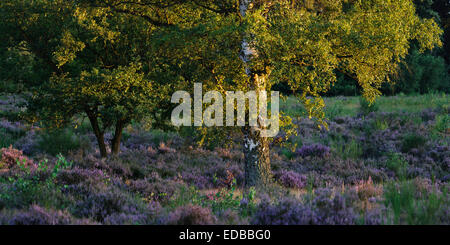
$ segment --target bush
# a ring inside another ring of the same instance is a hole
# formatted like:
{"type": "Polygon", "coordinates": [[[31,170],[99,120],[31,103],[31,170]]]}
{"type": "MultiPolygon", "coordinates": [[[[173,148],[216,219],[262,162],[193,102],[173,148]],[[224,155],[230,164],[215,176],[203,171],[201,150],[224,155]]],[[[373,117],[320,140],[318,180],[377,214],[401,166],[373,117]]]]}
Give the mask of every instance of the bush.
{"type": "Polygon", "coordinates": [[[16,124],[11,123],[7,121],[0,121],[0,148],[3,147],[8,147],[15,144],[17,140],[18,140],[25,135],[25,131],[16,124]]]}
{"type": "Polygon", "coordinates": [[[74,185],[82,183],[96,183],[105,181],[109,177],[108,176],[104,174],[102,170],[96,169],[92,170],[75,167],[76,168],[70,169],[64,169],[58,172],[56,176],[56,180],[58,184],[65,185],[74,185]]]}
{"type": "Polygon", "coordinates": [[[254,225],[305,225],[312,224],[312,218],[314,215],[314,211],[309,207],[305,206],[301,203],[294,199],[285,198],[280,200],[279,204],[271,204],[267,199],[262,201],[259,206],[257,211],[253,217],[251,223],[254,225]]]}
{"type": "Polygon", "coordinates": [[[46,162],[44,161],[31,168],[21,166],[20,168],[14,168],[0,176],[0,189],[0,199],[3,206],[9,208],[26,208],[34,204],[46,207],[62,207],[67,206],[67,203],[70,202],[69,197],[62,192],[63,187],[57,185],[52,173],[52,170],[45,166],[46,162]]]}
{"type": "Polygon", "coordinates": [[[354,201],[357,200],[357,193],[351,191],[343,194],[339,193],[335,193],[333,190],[326,188],[317,189],[312,197],[312,205],[315,209],[315,214],[313,220],[314,224],[323,225],[351,225],[356,223],[357,219],[357,215],[354,211],[352,207],[354,205],[354,201]]]}
{"type": "Polygon", "coordinates": [[[275,175],[275,177],[279,180],[280,184],[288,188],[296,188],[300,189],[306,186],[307,182],[307,177],[303,175],[298,174],[298,173],[291,171],[282,170],[281,172],[275,175]]]}
{"type": "Polygon", "coordinates": [[[146,219],[147,215],[144,204],[142,201],[135,198],[127,193],[114,188],[115,189],[109,189],[97,192],[91,192],[84,196],[82,200],[77,202],[73,207],[74,213],[77,217],[81,217],[90,218],[96,221],[103,223],[107,221],[112,222],[113,219],[117,219],[120,214],[139,216],[140,223],[147,223],[146,219]]]}
{"type": "Polygon", "coordinates": [[[33,161],[24,156],[22,151],[15,149],[11,146],[8,148],[4,148],[0,149],[1,160],[0,161],[0,168],[2,168],[2,166],[7,168],[11,168],[19,164],[23,165],[24,167],[28,167],[33,165],[33,161]]]}
{"type": "Polygon", "coordinates": [[[406,173],[408,165],[408,164],[402,156],[398,153],[391,153],[387,161],[387,168],[395,173],[399,178],[403,178],[406,177],[406,173]]]}
{"type": "Polygon", "coordinates": [[[296,155],[303,157],[308,157],[306,156],[315,157],[323,157],[329,154],[330,152],[330,148],[326,146],[319,144],[311,144],[313,145],[309,145],[303,146],[299,149],[296,151],[296,155]]]}
{"type": "Polygon", "coordinates": [[[159,177],[155,180],[142,179],[136,180],[131,180],[126,182],[129,189],[134,192],[138,193],[144,198],[156,201],[163,202],[167,202],[174,194],[183,184],[172,180],[164,179],[160,179],[159,177]]]}
{"type": "Polygon", "coordinates": [[[450,126],[450,116],[447,114],[443,114],[445,115],[439,115],[436,117],[436,121],[434,127],[434,131],[443,134],[449,132],[450,126]]]}
{"type": "Polygon", "coordinates": [[[247,220],[242,217],[237,211],[229,209],[228,209],[219,213],[218,219],[220,225],[243,225],[247,224],[247,220]]]}
{"type": "Polygon", "coordinates": [[[71,215],[66,212],[59,211],[53,210],[48,210],[36,205],[32,205],[27,211],[16,211],[9,213],[3,212],[0,216],[0,224],[5,225],[68,225],[73,223],[74,219],[71,215]]]}
{"type": "Polygon", "coordinates": [[[212,213],[210,209],[195,205],[187,204],[189,205],[179,207],[174,211],[169,214],[167,219],[166,219],[165,223],[171,225],[213,225],[216,221],[216,217],[212,213]]]}
{"type": "Polygon", "coordinates": [[[329,189],[317,189],[315,194],[309,194],[304,203],[301,202],[293,198],[283,198],[278,203],[272,204],[267,200],[263,200],[260,204],[257,211],[254,216],[251,223],[257,225],[348,225],[355,224],[358,217],[351,207],[353,201],[357,199],[357,194],[352,192],[343,194],[335,193],[329,189]]]}
{"type": "Polygon", "coordinates": [[[368,102],[365,98],[361,97],[360,97],[359,101],[360,107],[360,114],[365,115],[365,116],[372,112],[376,112],[379,110],[379,106],[375,100],[373,103],[368,102]]]}
{"type": "Polygon", "coordinates": [[[404,136],[401,143],[401,151],[405,153],[409,152],[412,149],[418,149],[423,147],[427,141],[427,139],[423,136],[419,135],[415,133],[411,133],[404,136]]]}
{"type": "Polygon", "coordinates": [[[392,183],[388,184],[385,189],[385,206],[388,207],[393,216],[393,220],[394,224],[424,225],[437,224],[441,224],[443,219],[448,221],[449,215],[448,210],[448,198],[446,192],[440,193],[436,190],[420,190],[416,184],[412,181],[398,183],[400,184],[392,183]]]}
{"type": "Polygon", "coordinates": [[[46,132],[40,135],[38,142],[38,148],[42,151],[51,155],[55,156],[60,153],[66,155],[68,152],[80,149],[83,143],[86,143],[86,140],[81,139],[74,134],[71,130],[67,129],[65,130],[54,130],[46,132]]]}
{"type": "Polygon", "coordinates": [[[396,93],[402,92],[406,94],[418,93],[423,94],[435,91],[450,92],[450,81],[445,60],[441,57],[428,54],[423,54],[418,51],[419,50],[413,49],[406,59],[406,63],[403,66],[398,81],[394,84],[394,89],[396,93]]]}

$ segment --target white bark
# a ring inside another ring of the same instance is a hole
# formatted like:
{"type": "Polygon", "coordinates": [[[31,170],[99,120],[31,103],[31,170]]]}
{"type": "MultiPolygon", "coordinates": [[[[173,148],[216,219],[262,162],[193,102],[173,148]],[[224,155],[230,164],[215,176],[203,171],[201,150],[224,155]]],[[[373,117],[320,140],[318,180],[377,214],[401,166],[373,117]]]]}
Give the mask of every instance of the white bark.
{"type": "MultiPolygon", "coordinates": [[[[246,64],[250,61],[253,56],[256,56],[256,50],[251,48],[247,40],[245,38],[242,40],[241,47],[242,49],[240,57],[242,61],[243,61],[246,68],[246,74],[250,76],[251,72],[247,66],[246,64]]],[[[252,0],[241,0],[240,3],[240,12],[243,17],[245,17],[251,5],[252,0]]]]}
{"type": "MultiPolygon", "coordinates": [[[[244,138],[245,171],[246,186],[252,186],[269,183],[271,178],[270,169],[270,162],[268,144],[267,139],[259,137],[259,122],[256,122],[257,125],[248,125],[243,128],[244,138]]],[[[257,57],[257,51],[252,47],[252,37],[244,33],[244,37],[241,44],[242,49],[241,51],[240,58],[244,65],[246,74],[250,77],[249,89],[256,90],[257,95],[264,86],[261,82],[265,77],[264,75],[260,76],[252,72],[247,63],[252,59],[257,57]]],[[[244,18],[252,8],[252,0],[240,0],[240,13],[244,18]]],[[[257,120],[256,115],[254,115],[257,120]]]]}
{"type": "MultiPolygon", "coordinates": [[[[255,55],[256,51],[250,47],[249,43],[244,39],[241,44],[242,49],[240,57],[243,62],[245,67],[246,73],[249,77],[251,75],[251,71],[250,70],[247,66],[247,64],[251,59],[253,55],[255,55]]],[[[258,147],[259,142],[256,141],[252,138],[247,135],[245,135],[244,143],[244,147],[248,149],[249,151],[253,151],[256,147],[258,147]]],[[[250,6],[251,2],[251,0],[240,0],[240,14],[244,17],[245,17],[250,6]]],[[[255,161],[255,165],[257,161],[257,159],[256,158],[255,161]]]]}

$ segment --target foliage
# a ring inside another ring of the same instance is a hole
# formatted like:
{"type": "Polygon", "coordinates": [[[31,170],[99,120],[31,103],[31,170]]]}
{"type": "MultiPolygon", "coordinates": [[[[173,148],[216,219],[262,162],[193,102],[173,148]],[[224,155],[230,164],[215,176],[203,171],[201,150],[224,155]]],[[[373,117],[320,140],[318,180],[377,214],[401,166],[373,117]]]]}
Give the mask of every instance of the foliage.
{"type": "Polygon", "coordinates": [[[312,145],[307,145],[303,146],[296,151],[296,155],[303,157],[309,157],[307,156],[314,157],[323,157],[329,154],[331,152],[330,151],[329,147],[319,144],[314,144],[312,145]]]}
{"type": "Polygon", "coordinates": [[[12,123],[8,121],[3,120],[1,121],[0,122],[0,147],[8,147],[15,144],[20,138],[24,136],[25,132],[24,128],[23,127],[20,123],[12,123]]]}
{"type": "Polygon", "coordinates": [[[363,115],[367,115],[372,112],[375,112],[379,110],[379,108],[376,102],[370,103],[372,102],[369,102],[365,99],[361,97],[360,100],[360,113],[363,115]]]}
{"type": "MultiPolygon", "coordinates": [[[[442,45],[440,24],[448,30],[448,2],[423,0],[317,1],[251,1],[245,14],[236,0],[184,1],[60,0],[21,1],[1,0],[0,5],[0,93],[18,93],[0,98],[0,147],[10,147],[1,149],[0,174],[0,224],[77,224],[81,222],[107,224],[217,224],[239,222],[257,224],[450,224],[447,195],[450,165],[448,130],[448,97],[434,93],[418,97],[398,96],[375,100],[383,90],[382,84],[387,82],[394,91],[429,93],[435,91],[448,91],[448,74],[441,50],[430,50],[442,45]],[[274,178],[282,185],[269,186],[277,190],[245,188],[243,161],[249,160],[246,150],[237,145],[241,130],[179,128],[180,134],[152,130],[156,128],[172,129],[168,124],[171,109],[170,96],[176,90],[191,91],[193,82],[200,82],[205,90],[231,91],[242,90],[269,90],[278,87],[295,95],[297,99],[288,98],[279,138],[265,145],[255,151],[273,159],[274,178]],[[358,98],[321,98],[328,93],[363,93],[358,106],[358,98]],[[298,149],[294,151],[277,143],[288,138],[298,149]],[[26,118],[30,125],[5,121],[26,118]],[[38,126],[56,131],[37,134],[38,126]],[[81,119],[81,129],[66,129],[74,122],[77,126],[81,119]],[[89,151],[93,145],[99,146],[99,152],[89,151]],[[35,144],[42,152],[34,155],[35,144]],[[90,126],[82,125],[87,117],[90,126]]],[[[448,31],[444,35],[444,50],[448,50],[448,31]]]]}
{"type": "Polygon", "coordinates": [[[423,148],[427,140],[424,136],[417,134],[413,133],[409,133],[403,137],[401,147],[402,152],[407,152],[413,149],[423,148]]]}
{"type": "Polygon", "coordinates": [[[405,160],[400,154],[392,153],[389,156],[387,163],[387,168],[395,172],[396,176],[401,179],[405,178],[406,176],[407,167],[408,163],[405,160]]]}
{"type": "MultiPolygon", "coordinates": [[[[101,154],[105,156],[106,152],[102,136],[110,127],[114,126],[118,130],[114,148],[116,152],[120,138],[119,133],[133,119],[141,118],[145,112],[152,108],[150,100],[154,99],[151,83],[145,75],[140,58],[147,57],[139,54],[137,48],[147,43],[141,38],[147,37],[141,32],[147,30],[148,25],[142,22],[135,26],[136,19],[128,19],[118,15],[107,21],[108,12],[95,12],[74,1],[44,1],[30,2],[2,1],[0,8],[3,21],[2,33],[6,33],[2,43],[4,49],[22,47],[39,65],[31,71],[37,76],[24,82],[31,91],[32,96],[26,96],[27,102],[28,117],[31,121],[42,120],[48,125],[60,127],[65,125],[75,116],[81,114],[87,115],[100,142],[101,154]],[[21,21],[17,22],[16,15],[21,15],[21,21]]],[[[16,61],[15,66],[21,65],[16,61]]]]}
{"type": "Polygon", "coordinates": [[[216,219],[214,215],[212,214],[210,209],[199,206],[188,205],[184,206],[178,208],[173,212],[168,215],[167,220],[163,222],[170,225],[210,225],[215,223],[216,219]]]}
{"type": "Polygon", "coordinates": [[[4,148],[0,149],[1,160],[0,161],[0,168],[11,168],[17,165],[17,164],[21,164],[25,166],[26,167],[30,167],[33,165],[33,161],[25,156],[24,156],[22,151],[15,149],[11,146],[8,148],[4,148]]]}
{"type": "Polygon", "coordinates": [[[446,114],[442,115],[438,115],[436,118],[434,128],[435,132],[437,132],[443,134],[447,133],[450,127],[450,115],[446,114]]]}
{"type": "Polygon", "coordinates": [[[352,208],[350,207],[352,199],[349,193],[342,195],[338,193],[332,195],[332,191],[328,189],[319,189],[316,194],[306,197],[310,200],[305,203],[302,203],[297,200],[289,198],[285,198],[274,204],[272,204],[267,200],[263,201],[258,208],[258,210],[255,214],[252,221],[253,224],[262,225],[344,225],[355,224],[357,217],[352,208]]]}
{"type": "MultiPolygon", "coordinates": [[[[57,1],[24,2],[2,1],[0,15],[5,24],[0,28],[3,34],[1,50],[26,50],[32,72],[37,79],[23,79],[33,93],[27,98],[30,121],[40,120],[59,127],[68,123],[73,116],[84,114],[89,118],[103,157],[107,155],[103,134],[113,126],[115,132],[111,147],[112,153],[118,154],[123,128],[134,120],[138,120],[146,116],[153,118],[155,126],[165,124],[171,108],[168,95],[177,89],[190,88],[193,82],[202,82],[206,88],[215,88],[222,91],[248,88],[249,79],[239,55],[243,38],[252,40],[250,44],[258,55],[248,63],[249,69],[269,78],[266,90],[276,84],[285,83],[299,96],[309,115],[324,124],[323,101],[319,94],[326,92],[337,80],[335,70],[354,78],[362,88],[363,95],[371,102],[380,94],[379,87],[397,70],[399,61],[407,54],[410,41],[416,40],[421,51],[441,45],[439,36],[442,32],[433,19],[423,19],[416,15],[413,2],[409,0],[395,2],[380,0],[367,2],[355,1],[319,1],[315,4],[286,1],[278,1],[272,4],[256,1],[245,16],[241,16],[236,1],[209,2],[205,5],[192,1],[187,1],[158,5],[145,1],[141,3],[115,1],[57,1]],[[17,22],[17,15],[21,15],[21,21],[17,22]]],[[[11,59],[12,66],[20,66],[20,59],[11,59]]]]}
{"type": "Polygon", "coordinates": [[[78,223],[69,213],[56,210],[48,210],[42,207],[36,205],[32,205],[26,212],[17,212],[8,213],[4,212],[0,213],[0,224],[7,225],[68,225],[78,223]]]}
{"type": "Polygon", "coordinates": [[[435,190],[421,192],[418,187],[414,182],[401,182],[398,184],[392,183],[387,185],[387,189],[385,192],[385,203],[390,209],[393,215],[393,220],[394,224],[420,224],[424,225],[437,224],[441,223],[441,219],[445,218],[445,206],[448,200],[446,190],[444,190],[444,193],[440,193],[435,190]]]}
{"type": "Polygon", "coordinates": [[[130,216],[137,216],[133,218],[139,222],[136,224],[146,224],[148,215],[146,212],[144,202],[143,202],[128,194],[120,191],[114,188],[99,192],[92,192],[77,202],[73,204],[74,214],[78,217],[88,217],[94,219],[95,221],[115,224],[117,222],[112,222],[112,219],[121,219],[120,215],[123,214],[130,216]]]}
{"type": "Polygon", "coordinates": [[[69,129],[63,130],[54,130],[41,133],[39,140],[37,142],[37,146],[40,151],[47,153],[51,155],[55,156],[59,154],[64,154],[65,156],[68,152],[80,149],[86,140],[77,136],[69,129]]]}
{"type": "MultiPolygon", "coordinates": [[[[331,104],[338,101],[351,116],[340,115],[329,121],[329,130],[319,129],[313,121],[305,119],[292,121],[298,126],[298,136],[303,144],[289,159],[282,154],[286,146],[273,144],[272,160],[273,176],[279,183],[269,188],[248,189],[244,188],[244,173],[241,149],[236,143],[225,149],[220,147],[213,150],[189,146],[190,140],[175,133],[146,132],[138,123],[126,129],[129,135],[119,156],[101,159],[95,152],[74,151],[66,155],[51,156],[47,153],[35,154],[33,158],[21,154],[36,163],[30,166],[15,161],[13,168],[0,170],[0,219],[2,224],[23,223],[62,224],[133,224],[201,223],[204,216],[213,224],[449,224],[448,189],[450,158],[448,139],[443,132],[438,139],[432,135],[440,116],[445,116],[446,97],[441,95],[425,95],[416,97],[400,96],[379,99],[380,110],[363,117],[357,115],[359,98],[326,98],[331,104]],[[424,137],[426,142],[423,146],[402,152],[403,139],[410,134],[424,137]],[[159,139],[166,142],[168,150],[158,150],[159,139]]],[[[77,135],[95,143],[95,137],[88,131],[77,131],[77,135]]],[[[41,135],[24,132],[31,141],[41,135]]],[[[5,123],[9,130],[20,126],[5,123]]]]}
{"type": "Polygon", "coordinates": [[[298,174],[298,173],[292,171],[288,171],[282,170],[281,172],[275,175],[279,181],[281,185],[282,185],[288,188],[295,188],[300,189],[306,186],[306,176],[298,174]]]}
{"type": "Polygon", "coordinates": [[[393,88],[395,92],[402,92],[406,94],[418,93],[423,94],[435,91],[443,92],[447,93],[450,92],[450,83],[447,65],[442,57],[434,56],[431,54],[421,54],[417,49],[413,49],[406,59],[405,63],[402,67],[402,71],[398,80],[395,84],[393,88]]]}

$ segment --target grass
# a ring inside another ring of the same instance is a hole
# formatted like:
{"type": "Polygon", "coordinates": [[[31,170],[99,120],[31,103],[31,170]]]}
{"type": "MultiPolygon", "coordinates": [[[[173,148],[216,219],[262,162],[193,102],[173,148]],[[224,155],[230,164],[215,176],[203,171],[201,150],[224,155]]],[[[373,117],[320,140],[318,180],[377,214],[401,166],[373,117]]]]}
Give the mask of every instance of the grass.
{"type": "Polygon", "coordinates": [[[418,190],[418,186],[412,181],[405,181],[398,183],[390,183],[386,185],[384,193],[386,206],[388,206],[392,216],[394,224],[426,225],[429,225],[439,223],[440,213],[446,205],[447,192],[440,193],[435,190],[428,192],[418,190]],[[417,196],[418,192],[422,194],[418,198],[417,196]]]}
{"type": "MultiPolygon", "coordinates": [[[[407,96],[403,95],[391,96],[382,96],[376,99],[376,103],[378,107],[378,111],[387,112],[407,112],[411,113],[423,111],[428,108],[450,108],[450,98],[445,94],[427,94],[425,95],[415,95],[407,96]]],[[[335,117],[346,116],[350,116],[350,117],[358,115],[360,108],[360,97],[346,97],[341,96],[337,97],[324,97],[325,105],[325,111],[327,119],[334,119],[335,117]]],[[[281,111],[292,117],[303,117],[305,112],[304,108],[297,98],[290,96],[285,101],[281,99],[280,110],[281,111]]]]}
{"type": "Polygon", "coordinates": [[[11,132],[7,130],[4,128],[0,128],[0,148],[6,148],[10,146],[10,145],[14,145],[17,140],[24,136],[25,132],[23,131],[15,132],[11,132]]]}
{"type": "Polygon", "coordinates": [[[68,152],[82,148],[86,150],[91,147],[90,144],[86,138],[82,138],[78,136],[70,129],[63,130],[58,130],[46,131],[41,134],[38,143],[39,149],[51,155],[55,156],[61,153],[66,155],[68,152]]]}
{"type": "Polygon", "coordinates": [[[399,153],[390,153],[388,157],[389,157],[388,161],[387,162],[387,168],[395,172],[396,176],[400,179],[404,179],[406,176],[407,166],[408,164],[399,153]]]}
{"type": "Polygon", "coordinates": [[[358,159],[362,154],[362,150],[356,141],[352,139],[349,143],[345,143],[342,141],[332,141],[331,146],[334,149],[336,149],[336,153],[343,159],[358,159]]]}

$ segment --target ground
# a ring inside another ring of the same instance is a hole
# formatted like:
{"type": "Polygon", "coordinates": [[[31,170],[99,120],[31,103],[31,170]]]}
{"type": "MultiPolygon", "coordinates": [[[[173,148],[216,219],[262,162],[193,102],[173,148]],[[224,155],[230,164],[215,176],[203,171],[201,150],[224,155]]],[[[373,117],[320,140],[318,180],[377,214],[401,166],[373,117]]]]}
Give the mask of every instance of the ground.
{"type": "Polygon", "coordinates": [[[151,121],[135,122],[125,129],[121,155],[101,160],[88,121],[78,118],[65,130],[53,131],[45,130],[38,125],[30,125],[23,122],[11,122],[19,108],[11,105],[17,100],[6,96],[0,97],[0,145],[2,157],[0,163],[0,223],[5,224],[450,224],[450,200],[448,196],[450,173],[450,113],[448,96],[439,94],[382,97],[372,106],[368,106],[357,97],[339,97],[325,98],[328,130],[305,118],[303,107],[291,96],[280,106],[280,111],[292,117],[296,133],[281,145],[276,139],[271,146],[271,160],[274,184],[264,188],[243,189],[243,157],[240,135],[233,134],[224,141],[212,136],[210,141],[201,141],[201,136],[196,130],[187,128],[179,132],[165,132],[151,128],[151,121]]]}

